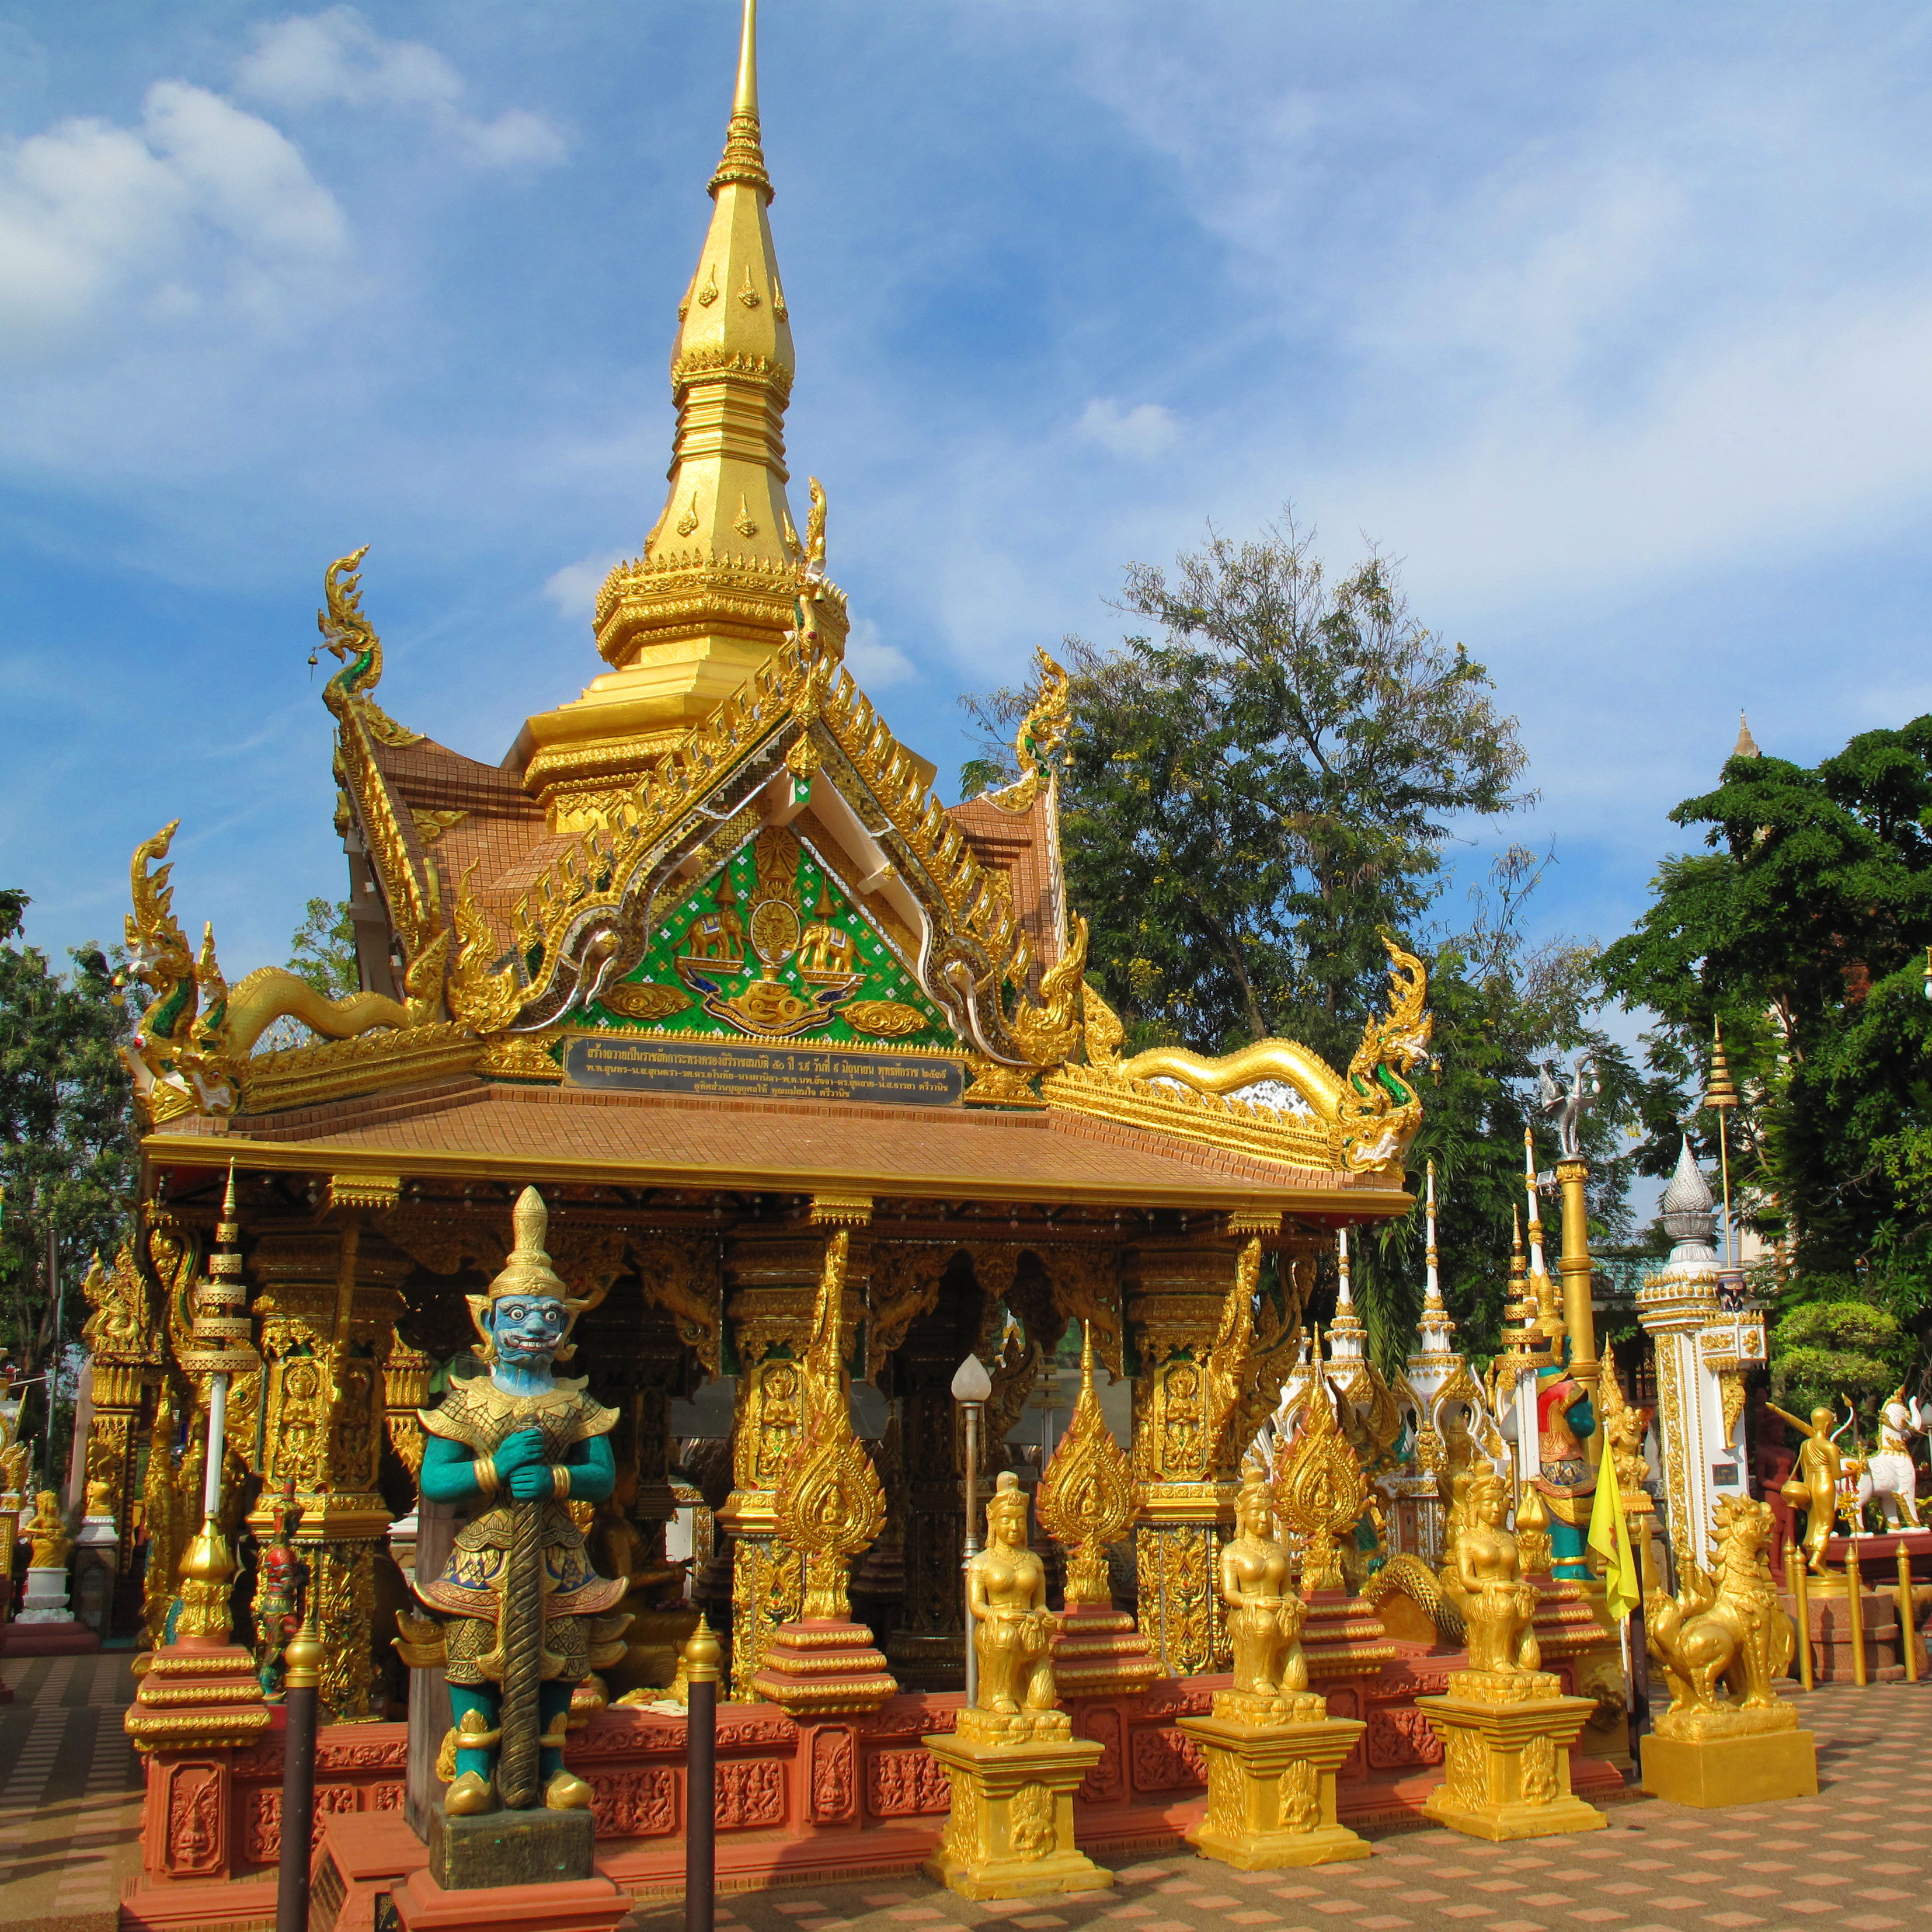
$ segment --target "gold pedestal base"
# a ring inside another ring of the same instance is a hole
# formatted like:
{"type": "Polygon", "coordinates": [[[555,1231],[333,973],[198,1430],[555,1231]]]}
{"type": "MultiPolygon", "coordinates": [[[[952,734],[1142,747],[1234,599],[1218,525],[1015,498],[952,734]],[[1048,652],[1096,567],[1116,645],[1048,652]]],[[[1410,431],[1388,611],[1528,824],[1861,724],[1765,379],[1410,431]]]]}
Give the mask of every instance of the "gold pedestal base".
{"type": "Polygon", "coordinates": [[[885,1670],[885,1658],[872,1646],[870,1630],[849,1622],[812,1621],[782,1624],[771,1634],[750,1687],[758,1695],[778,1704],[794,1718],[814,1719],[834,1714],[868,1713],[876,1710],[897,1692],[896,1681],[885,1670]]]}
{"type": "Polygon", "coordinates": [[[1103,1750],[1099,1743],[1068,1736],[1071,1722],[1063,1712],[1042,1713],[1039,1718],[997,1720],[1008,1735],[998,1742],[972,1735],[976,1712],[962,1713],[962,1727],[968,1735],[928,1735],[923,1743],[947,1771],[952,1796],[945,1836],[922,1870],[963,1897],[978,1900],[1027,1897],[1111,1887],[1114,1876],[1078,1850],[1073,1839],[1073,1795],[1103,1750]]]}
{"type": "Polygon", "coordinates": [[[1215,1713],[1207,1718],[1181,1718],[1178,1726],[1201,1744],[1207,1762],[1208,1801],[1204,1820],[1186,1835],[1198,1852],[1244,1871],[1279,1869],[1366,1858],[1372,1849],[1367,1842],[1336,1821],[1336,1772],[1366,1727],[1360,1720],[1328,1718],[1319,1698],[1297,1699],[1294,1720],[1258,1724],[1240,1722],[1225,1713],[1217,1696],[1215,1713]]]}
{"type": "Polygon", "coordinates": [[[1446,1774],[1423,1804],[1425,1815],[1450,1828],[1493,1841],[1507,1841],[1606,1828],[1604,1814],[1572,1794],[1568,1750],[1595,1707],[1592,1700],[1558,1695],[1558,1680],[1549,1673],[1494,1674],[1468,1670],[1450,1674],[1448,1695],[1418,1698],[1415,1702],[1444,1745],[1446,1774]]]}
{"type": "Polygon", "coordinates": [[[1814,1796],[1819,1790],[1814,1735],[1805,1730],[1786,1730],[1766,1734],[1688,1739],[1654,1734],[1643,1739],[1641,1748],[1643,1789],[1655,1797],[1700,1808],[1715,1808],[1814,1796]]]}
{"type": "Polygon", "coordinates": [[[1080,1606],[1056,1614],[1051,1653],[1054,1684],[1062,1699],[1136,1694],[1161,1675],[1161,1666],[1146,1640],[1138,1634],[1132,1616],[1098,1607],[1080,1606]]]}

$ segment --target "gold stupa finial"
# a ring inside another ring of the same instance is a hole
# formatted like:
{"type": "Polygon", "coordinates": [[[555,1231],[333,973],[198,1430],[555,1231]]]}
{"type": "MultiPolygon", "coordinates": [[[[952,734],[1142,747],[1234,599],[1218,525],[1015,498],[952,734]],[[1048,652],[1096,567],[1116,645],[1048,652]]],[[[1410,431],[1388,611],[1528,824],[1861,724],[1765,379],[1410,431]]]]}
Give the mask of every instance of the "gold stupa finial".
{"type": "Polygon", "coordinates": [[[757,72],[756,37],[757,0],[744,0],[740,55],[733,106],[724,153],[708,189],[715,199],[722,187],[736,182],[757,188],[768,204],[775,193],[765,166],[760,133],[757,72]]]}

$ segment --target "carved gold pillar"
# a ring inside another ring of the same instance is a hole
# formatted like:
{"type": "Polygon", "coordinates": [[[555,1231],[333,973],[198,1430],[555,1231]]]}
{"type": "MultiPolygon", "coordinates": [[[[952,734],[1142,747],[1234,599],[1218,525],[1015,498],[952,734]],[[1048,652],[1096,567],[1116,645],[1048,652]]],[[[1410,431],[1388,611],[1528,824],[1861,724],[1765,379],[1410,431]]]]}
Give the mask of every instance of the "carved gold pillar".
{"type": "Polygon", "coordinates": [[[161,1336],[148,1298],[148,1286],[136,1269],[131,1246],[124,1243],[110,1270],[96,1258],[82,1284],[92,1312],[82,1333],[90,1354],[93,1412],[84,1461],[89,1490],[89,1509],[104,1499],[116,1526],[116,1572],[130,1574],[135,1555],[134,1517],[138,1424],[146,1388],[160,1378],[161,1336]],[[105,1484],[104,1497],[96,1488],[105,1484]]]}
{"type": "Polygon", "coordinates": [[[816,1289],[824,1259],[824,1237],[803,1228],[742,1232],[728,1243],[725,1258],[727,1318],[738,1364],[733,1445],[733,1490],[718,1518],[719,1528],[734,1538],[732,1699],[754,1701],[751,1684],[770,1632],[801,1613],[803,1583],[799,1556],[776,1544],[775,1515],[777,1479],[800,1438],[802,1419],[800,1364],[808,1340],[816,1289]]]}
{"type": "MultiPolygon", "coordinates": [[[[375,1562],[384,1546],[391,1514],[377,1490],[377,1473],[391,1393],[386,1378],[410,1260],[354,1216],[296,1232],[266,1233],[248,1256],[265,1364],[265,1497],[292,1477],[304,1513],[298,1532],[312,1565],[324,1647],[320,1700],[338,1721],[376,1721],[386,1716],[386,1688],[377,1663],[378,1648],[393,1634],[375,1628],[375,1562]]],[[[398,1365],[398,1396],[407,1388],[410,1350],[398,1365]]],[[[258,1534],[272,1528],[263,1510],[250,1519],[258,1534]]]]}
{"type": "Polygon", "coordinates": [[[414,1479],[418,1479],[424,1451],[424,1432],[417,1413],[425,1403],[433,1365],[429,1356],[398,1338],[393,1340],[382,1370],[383,1398],[388,1440],[414,1479]]]}
{"type": "Polygon", "coordinates": [[[1237,1451],[1228,1443],[1226,1418],[1214,1414],[1213,1356],[1243,1244],[1217,1231],[1144,1240],[1127,1254],[1125,1266],[1128,1339],[1138,1362],[1133,1391],[1133,1462],[1138,1496],[1136,1540],[1139,1630],[1156,1648],[1168,1675],[1189,1676],[1230,1668],[1231,1653],[1216,1581],[1220,1549],[1233,1522],[1237,1451]]]}

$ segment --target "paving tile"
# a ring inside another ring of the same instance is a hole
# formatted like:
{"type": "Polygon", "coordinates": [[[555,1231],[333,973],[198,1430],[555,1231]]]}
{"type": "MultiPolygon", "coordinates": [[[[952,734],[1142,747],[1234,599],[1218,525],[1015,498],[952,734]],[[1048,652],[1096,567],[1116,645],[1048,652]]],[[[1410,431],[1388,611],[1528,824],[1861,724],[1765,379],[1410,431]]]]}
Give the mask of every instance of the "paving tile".
{"type": "Polygon", "coordinates": [[[1368,1932],[1393,1932],[1393,1929],[1411,1925],[1412,1922],[1396,1915],[1384,1913],[1359,1918],[1355,1923],[1368,1932]]]}
{"type": "Polygon", "coordinates": [[[1706,1915],[1705,1923],[1726,1929],[1726,1932],[1735,1932],[1735,1929],[1765,1923],[1762,1918],[1739,1911],[1730,1910],[1706,1915]]]}
{"type": "Polygon", "coordinates": [[[1858,1895],[1865,1900],[1881,1902],[1886,1902],[1904,1899],[1912,1895],[1906,1891],[1894,1887],[1864,1888],[1858,1895]]]}
{"type": "Polygon", "coordinates": [[[1590,1906],[1572,1910],[1568,1916],[1572,1922],[1582,1924],[1606,1924],[1625,1919],[1628,1915],[1614,1908],[1605,1906],[1590,1906]]]}
{"type": "Polygon", "coordinates": [[[1064,1918],[1048,1913],[1033,1913],[1014,1918],[1011,1922],[1015,1926],[1028,1929],[1026,1932],[1045,1932],[1045,1928],[1065,1927],[1070,1922],[1064,1918]]]}
{"type": "Polygon", "coordinates": [[[1251,1910],[1230,1912],[1225,1915],[1230,1923],[1248,1925],[1270,1924],[1276,1922],[1278,1914],[1266,1910],[1251,1910]]]}
{"type": "Polygon", "coordinates": [[[1438,1908],[1438,1916],[1457,1920],[1490,1916],[1494,1909],[1488,1905],[1472,1903],[1446,1905],[1438,1908]]]}

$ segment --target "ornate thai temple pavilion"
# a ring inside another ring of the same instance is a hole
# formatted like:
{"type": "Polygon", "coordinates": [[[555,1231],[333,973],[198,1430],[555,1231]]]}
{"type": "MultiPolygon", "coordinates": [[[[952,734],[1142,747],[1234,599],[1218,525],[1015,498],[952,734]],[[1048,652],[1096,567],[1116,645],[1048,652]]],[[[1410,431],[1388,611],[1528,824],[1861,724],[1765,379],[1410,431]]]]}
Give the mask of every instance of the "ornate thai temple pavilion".
{"type": "MultiPolygon", "coordinates": [[[[560,666],[506,755],[468,756],[382,708],[382,652],[355,553],[328,566],[321,631],[342,668],[328,684],[338,831],[350,867],[362,990],[332,1002],[279,968],[226,980],[211,933],[194,945],[176,913],[166,828],[134,854],[128,938],[142,1007],[133,1057],[146,1132],[137,1238],[92,1280],[93,1448],[130,1604],[157,1656],[187,1613],[254,1642],[260,1560],[289,1492],[320,1606],[324,1781],[346,1812],[400,1805],[403,1713],[422,1692],[407,1592],[426,1404],[475,1366],[470,1305],[505,1264],[521,1190],[542,1190],[550,1260],[584,1312],[574,1366],[616,1422],[617,1491],[590,1524],[597,1562],[630,1578],[631,1647],[604,1688],[661,1696],[686,1587],[729,1598],[729,1694],[749,1706],[721,1762],[720,1826],[854,1827],[944,1810],[945,1781],[917,1741],[962,1674],[963,1440],[950,1383],[969,1352],[988,1370],[987,1442],[1002,1444],[1073,1322],[1097,1371],[1132,1383],[1130,1520],[1139,1638],[1118,1645],[1113,1765],[1082,1789],[1094,1804],[1198,1784],[1199,1758],[1145,1686],[1228,1667],[1216,1553],[1233,1528],[1240,1468],[1297,1366],[1342,1494],[1402,1438],[1414,1481],[1384,1484],[1425,1598],[1449,1501],[1432,1472],[1467,1465],[1477,1432],[1509,1463],[1436,1298],[1412,1375],[1390,1396],[1345,1331],[1326,1382],[1299,1319],[1315,1256],[1342,1228],[1409,1211],[1403,1160],[1420,1113],[1406,1078],[1429,1037],[1420,965],[1392,946],[1389,998],[1344,1072],[1279,1040],[1217,1060],[1168,1048],[1124,1057],[1122,1026],[1087,975],[1087,923],[1066,896],[1055,769],[1068,724],[1066,680],[1043,655],[1012,784],[950,808],[844,666],[848,598],[828,578],[825,494],[814,480],[800,532],[783,437],[796,358],[771,226],[749,10],[709,228],[674,322],[670,484],[637,557],[612,570],[597,600],[590,682],[560,666]],[[850,1375],[877,1395],[868,1447],[890,1505],[852,1588],[912,1713],[829,1746],[756,1697],[753,1680],[806,1587],[778,1490],[799,1437],[816,1304],[836,1260],[850,1375]],[[718,1417],[715,1550],[685,1572],[664,1546],[682,1501],[674,1406],[700,1397],[718,1417]],[[242,1558],[225,1607],[184,1574],[215,1384],[226,1389],[221,1526],[242,1558]]],[[[266,1870],[277,1855],[276,1763],[236,1711],[229,1726],[139,1714],[130,1726],[151,1753],[152,1877],[187,1901],[142,1923],[213,1922],[194,1886],[266,1870]]],[[[628,1766],[596,1782],[599,1834],[645,1840],[676,1830],[674,1720],[610,1708],[584,1747],[628,1766]]],[[[1346,1594],[1310,1656],[1373,1677],[1397,1652],[1361,1598],[1346,1594]]],[[[1438,1762],[1413,1711],[1376,1730],[1357,1769],[1438,1762]]],[[[1353,1561],[1366,1489],[1330,1526],[1353,1561]]]]}

